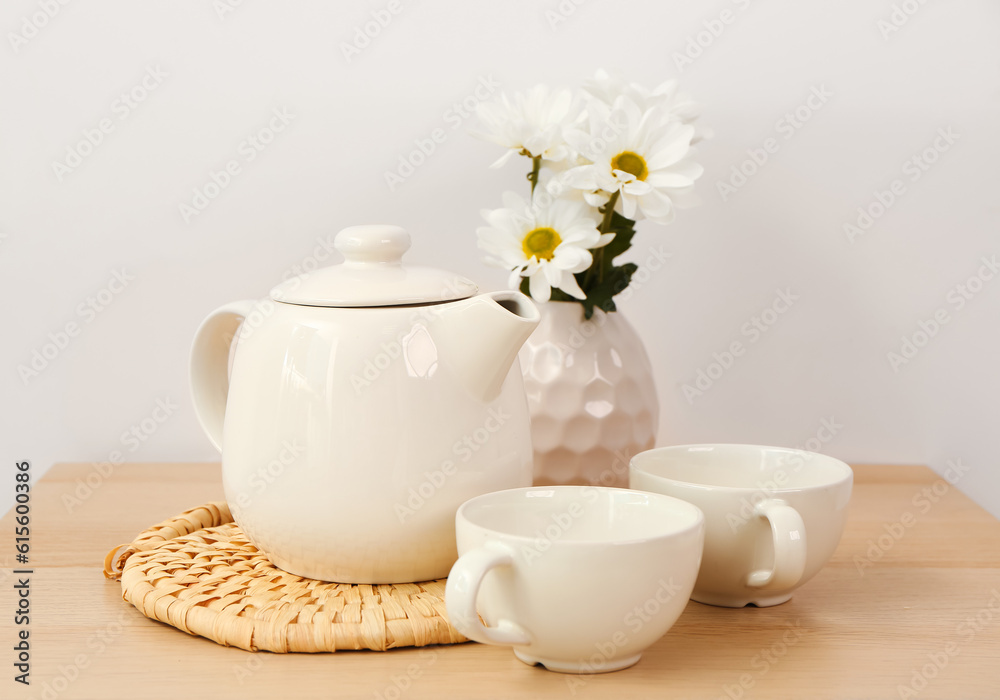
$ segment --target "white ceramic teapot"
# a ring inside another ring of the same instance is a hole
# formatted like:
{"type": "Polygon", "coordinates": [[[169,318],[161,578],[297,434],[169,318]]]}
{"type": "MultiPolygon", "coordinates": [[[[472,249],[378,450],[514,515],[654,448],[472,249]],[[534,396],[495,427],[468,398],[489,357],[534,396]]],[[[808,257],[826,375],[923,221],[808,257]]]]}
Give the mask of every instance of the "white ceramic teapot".
{"type": "Polygon", "coordinates": [[[359,226],[341,230],[334,242],[346,262],[288,280],[273,289],[268,300],[235,302],[209,314],[196,333],[191,360],[191,384],[197,415],[210,440],[222,451],[225,494],[236,521],[254,544],[279,568],[305,577],[349,583],[412,582],[444,577],[456,559],[455,512],[465,500],[487,492],[530,485],[532,472],[529,415],[516,353],[539,321],[538,309],[518,291],[478,295],[472,281],[440,270],[403,266],[400,259],[411,243],[407,232],[396,226],[359,226]]]}

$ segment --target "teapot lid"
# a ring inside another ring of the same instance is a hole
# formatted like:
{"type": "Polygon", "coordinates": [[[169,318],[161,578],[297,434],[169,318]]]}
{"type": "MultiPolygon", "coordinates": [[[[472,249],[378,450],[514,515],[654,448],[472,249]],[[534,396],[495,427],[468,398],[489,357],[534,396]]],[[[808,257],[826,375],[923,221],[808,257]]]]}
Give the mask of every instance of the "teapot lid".
{"type": "Polygon", "coordinates": [[[287,280],[271,290],[271,298],[284,303],[313,306],[338,307],[364,307],[421,304],[464,299],[477,293],[478,287],[467,278],[436,268],[404,266],[401,258],[411,245],[410,235],[403,228],[391,225],[365,225],[345,228],[338,233],[333,246],[346,258],[342,264],[325,267],[287,280]]]}

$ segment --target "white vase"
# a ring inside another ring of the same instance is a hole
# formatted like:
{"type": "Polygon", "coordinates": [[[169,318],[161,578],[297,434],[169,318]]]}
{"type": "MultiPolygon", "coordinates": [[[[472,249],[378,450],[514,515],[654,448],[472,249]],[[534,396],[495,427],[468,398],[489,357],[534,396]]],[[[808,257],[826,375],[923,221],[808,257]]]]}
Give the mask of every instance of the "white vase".
{"type": "Polygon", "coordinates": [[[584,484],[627,487],[629,461],[633,455],[654,446],[658,424],[659,406],[650,361],[641,339],[620,312],[605,313],[597,309],[590,320],[584,320],[582,305],[574,302],[550,302],[539,304],[542,321],[519,352],[530,411],[536,485],[563,484],[584,484]]]}

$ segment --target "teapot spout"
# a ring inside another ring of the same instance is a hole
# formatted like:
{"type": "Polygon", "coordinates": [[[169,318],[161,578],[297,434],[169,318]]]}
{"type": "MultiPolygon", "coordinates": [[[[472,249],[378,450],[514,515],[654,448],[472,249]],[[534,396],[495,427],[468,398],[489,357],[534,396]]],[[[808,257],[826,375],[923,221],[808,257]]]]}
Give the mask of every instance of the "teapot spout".
{"type": "Polygon", "coordinates": [[[521,347],[539,323],[540,314],[534,303],[524,294],[514,291],[503,291],[484,294],[448,305],[448,310],[438,319],[435,337],[439,340],[441,350],[448,354],[448,363],[471,394],[488,403],[497,397],[521,347]]]}

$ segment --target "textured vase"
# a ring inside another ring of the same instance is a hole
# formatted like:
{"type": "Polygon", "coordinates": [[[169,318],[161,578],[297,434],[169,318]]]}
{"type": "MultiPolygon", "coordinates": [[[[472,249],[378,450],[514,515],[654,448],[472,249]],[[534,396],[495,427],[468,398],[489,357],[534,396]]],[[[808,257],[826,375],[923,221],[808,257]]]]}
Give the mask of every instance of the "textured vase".
{"type": "Polygon", "coordinates": [[[572,302],[550,302],[539,305],[542,317],[540,324],[522,348],[520,358],[530,411],[536,485],[561,484],[584,484],[626,487],[628,482],[628,462],[634,454],[653,447],[658,426],[659,406],[650,361],[641,339],[620,312],[605,313],[597,310],[590,321],[584,320],[582,305],[572,302]]]}

